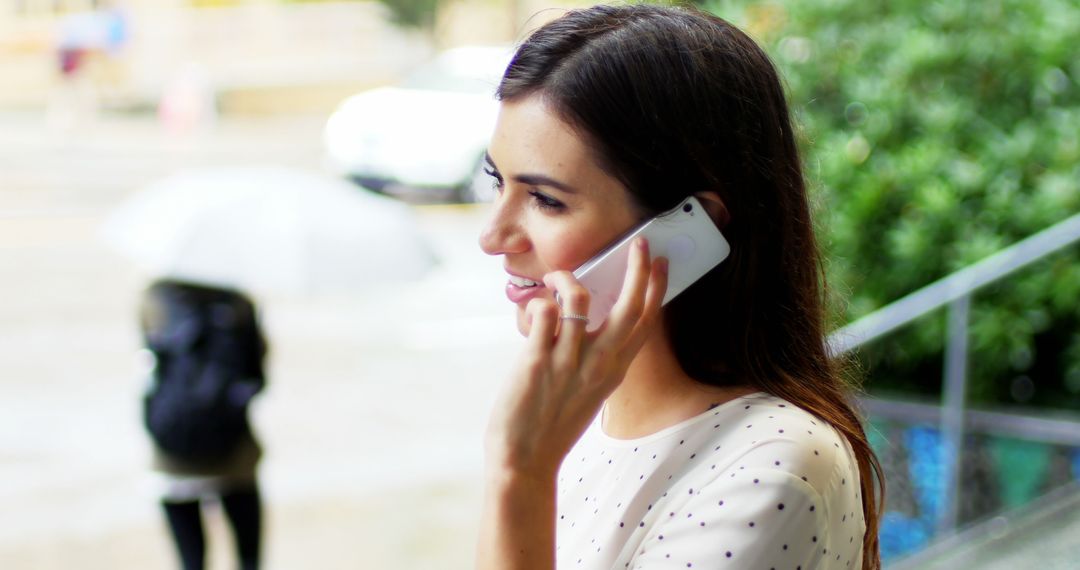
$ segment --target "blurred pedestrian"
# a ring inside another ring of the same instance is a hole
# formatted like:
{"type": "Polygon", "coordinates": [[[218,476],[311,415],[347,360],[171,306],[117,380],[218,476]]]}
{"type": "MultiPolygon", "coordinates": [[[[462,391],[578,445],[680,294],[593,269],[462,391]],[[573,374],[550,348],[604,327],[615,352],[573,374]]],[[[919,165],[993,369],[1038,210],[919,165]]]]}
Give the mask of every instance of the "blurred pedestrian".
{"type": "Polygon", "coordinates": [[[487,156],[496,191],[491,217],[479,240],[484,252],[504,258],[507,297],[517,306],[518,329],[529,340],[494,409],[486,437],[486,489],[478,561],[483,569],[763,568],[878,569],[878,466],[838,366],[827,347],[822,267],[794,133],[780,79],[765,52],[743,32],[718,17],[693,9],[644,4],[619,5],[574,10],[538,29],[519,47],[496,92],[502,104],[487,156]],[[649,244],[639,239],[631,249],[621,292],[606,322],[589,329],[591,292],[571,272],[645,221],[670,211],[692,196],[730,243],[730,255],[664,307],[669,261],[650,255],[649,244]]]}
{"type": "Polygon", "coordinates": [[[68,13],[59,20],[54,43],[57,80],[50,98],[47,114],[48,125],[56,129],[65,130],[92,123],[96,119],[99,105],[99,89],[126,45],[129,33],[126,15],[122,8],[112,2],[96,2],[93,10],[68,13]]]}
{"type": "Polygon", "coordinates": [[[196,62],[186,62],[171,75],[163,89],[158,108],[158,117],[161,124],[169,134],[178,136],[191,134],[212,126],[216,123],[218,115],[215,88],[206,66],[196,62]]]}
{"type": "Polygon", "coordinates": [[[209,501],[220,502],[233,530],[240,569],[251,570],[259,568],[262,518],[256,471],[262,451],[249,425],[248,410],[253,397],[264,387],[265,377],[263,367],[266,349],[253,302],[239,291],[166,279],[157,281],[146,290],[139,317],[145,345],[155,358],[151,381],[144,400],[144,422],[154,444],[153,466],[162,478],[162,505],[184,570],[203,570],[206,548],[201,507],[209,501]]]}

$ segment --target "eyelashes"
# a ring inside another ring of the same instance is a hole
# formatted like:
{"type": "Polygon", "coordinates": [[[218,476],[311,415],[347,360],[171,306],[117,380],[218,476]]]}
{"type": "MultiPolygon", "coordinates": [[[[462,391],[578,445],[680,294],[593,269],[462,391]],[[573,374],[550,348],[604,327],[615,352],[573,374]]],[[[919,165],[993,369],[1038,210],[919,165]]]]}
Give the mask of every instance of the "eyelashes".
{"type": "Polygon", "coordinates": [[[565,205],[559,201],[538,191],[534,190],[529,192],[530,195],[533,199],[535,204],[542,209],[556,211],[560,211],[565,208],[565,205]]]}
{"type": "Polygon", "coordinates": [[[485,166],[482,171],[492,179],[492,187],[496,192],[501,191],[504,184],[501,174],[496,171],[492,166],[485,166]]]}
{"type": "MultiPolygon", "coordinates": [[[[534,188],[528,192],[533,204],[540,209],[555,212],[561,211],[565,209],[565,204],[558,200],[534,188]]],[[[499,193],[503,190],[505,183],[501,174],[492,166],[488,165],[483,168],[484,173],[491,177],[493,190],[499,193]]]]}

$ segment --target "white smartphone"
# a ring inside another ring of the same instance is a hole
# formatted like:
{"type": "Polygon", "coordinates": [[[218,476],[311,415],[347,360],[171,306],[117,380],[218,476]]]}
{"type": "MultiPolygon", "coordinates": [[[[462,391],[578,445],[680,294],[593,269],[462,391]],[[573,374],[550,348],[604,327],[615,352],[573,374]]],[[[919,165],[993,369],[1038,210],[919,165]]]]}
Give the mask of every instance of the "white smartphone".
{"type": "Polygon", "coordinates": [[[651,257],[663,256],[669,260],[668,285],[662,304],[667,303],[724,260],[730,254],[730,246],[698,200],[691,196],[674,208],[651,219],[631,231],[575,270],[573,275],[590,291],[590,305],[586,330],[594,331],[605,321],[618,298],[627,272],[629,249],[635,237],[644,237],[648,240],[651,257]]]}

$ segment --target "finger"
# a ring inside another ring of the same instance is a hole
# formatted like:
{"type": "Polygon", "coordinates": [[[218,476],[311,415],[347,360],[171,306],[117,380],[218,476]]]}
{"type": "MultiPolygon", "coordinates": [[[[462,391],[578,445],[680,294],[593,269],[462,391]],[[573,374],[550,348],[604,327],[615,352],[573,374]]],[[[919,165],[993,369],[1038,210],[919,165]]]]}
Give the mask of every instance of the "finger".
{"type": "Polygon", "coordinates": [[[587,320],[566,317],[570,315],[581,316],[587,316],[589,311],[590,299],[589,291],[568,271],[555,271],[544,276],[544,282],[547,287],[557,292],[561,307],[559,330],[553,353],[558,362],[576,365],[587,324],[587,320]]]}
{"type": "Polygon", "coordinates": [[[669,263],[666,258],[660,257],[652,260],[647,290],[641,315],[634,327],[622,350],[623,354],[636,354],[653,330],[660,317],[663,300],[666,293],[668,281],[668,267],[669,263]]]}
{"type": "Polygon", "coordinates": [[[545,354],[549,352],[553,343],[558,323],[559,308],[552,300],[536,298],[530,301],[526,308],[526,314],[531,323],[527,341],[528,348],[536,354],[545,354]]]}
{"type": "Polygon", "coordinates": [[[650,274],[650,258],[648,242],[643,238],[638,238],[632,246],[628,256],[627,271],[620,294],[607,320],[604,332],[597,342],[611,348],[620,349],[632,331],[642,313],[650,274]]]}
{"type": "MultiPolygon", "coordinates": [[[[613,383],[606,388],[613,391],[623,377],[637,354],[652,332],[660,318],[663,299],[666,293],[668,281],[668,259],[660,257],[651,261],[647,289],[641,314],[628,337],[624,341],[622,345],[609,347],[594,346],[591,354],[601,355],[610,350],[615,373],[608,375],[613,383]]],[[[600,362],[589,362],[586,367],[596,366],[603,367],[611,365],[600,362]]]]}

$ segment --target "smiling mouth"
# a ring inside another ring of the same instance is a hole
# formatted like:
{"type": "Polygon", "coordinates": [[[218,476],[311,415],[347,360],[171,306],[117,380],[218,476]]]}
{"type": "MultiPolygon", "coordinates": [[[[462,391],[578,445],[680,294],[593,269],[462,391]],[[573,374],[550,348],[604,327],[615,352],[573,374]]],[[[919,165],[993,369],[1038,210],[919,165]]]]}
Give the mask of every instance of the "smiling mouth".
{"type": "Polygon", "coordinates": [[[521,277],[511,275],[509,278],[510,283],[517,287],[523,288],[527,288],[541,286],[542,284],[538,282],[528,279],[521,277]]]}

